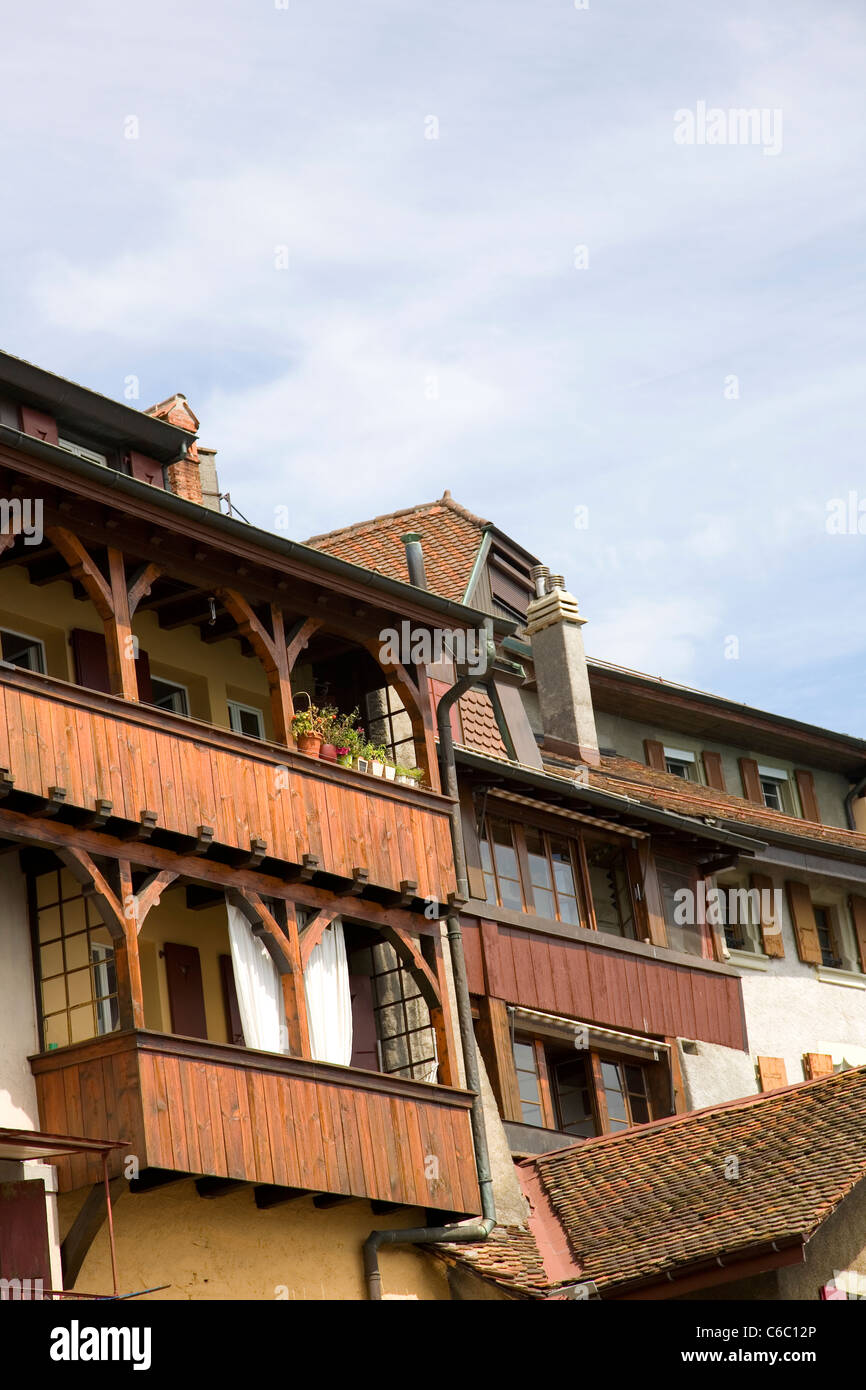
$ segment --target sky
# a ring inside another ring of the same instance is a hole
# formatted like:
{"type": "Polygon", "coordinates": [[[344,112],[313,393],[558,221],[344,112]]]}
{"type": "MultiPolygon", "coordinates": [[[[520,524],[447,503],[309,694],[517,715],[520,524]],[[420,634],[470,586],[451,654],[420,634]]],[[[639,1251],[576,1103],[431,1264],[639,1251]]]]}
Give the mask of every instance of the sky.
{"type": "Polygon", "coordinates": [[[711,6],[688,0],[435,0],[185,0],[96,0],[6,11],[0,61],[0,347],[142,409],[180,390],[201,421],[200,442],[216,449],[221,484],[249,521],[299,539],[442,495],[444,488],[564,575],[580,604],[589,654],[864,737],[866,503],[863,288],[866,115],[866,10],[856,1],[767,0],[711,6]],[[736,111],[758,111],[741,129],[736,111]]]}

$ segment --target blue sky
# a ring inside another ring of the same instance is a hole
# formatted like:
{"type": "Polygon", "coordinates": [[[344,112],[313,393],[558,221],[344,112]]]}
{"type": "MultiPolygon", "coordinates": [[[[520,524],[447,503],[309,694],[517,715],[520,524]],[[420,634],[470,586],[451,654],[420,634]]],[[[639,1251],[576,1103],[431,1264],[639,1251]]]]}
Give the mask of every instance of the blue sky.
{"type": "Polygon", "coordinates": [[[445,488],[563,572],[581,604],[591,654],[864,736],[866,503],[863,306],[866,13],[855,3],[641,4],[634,0],[503,0],[499,3],[275,0],[142,5],[88,1],[19,11],[0,49],[0,343],[8,350],[120,399],[128,376],[139,378],[141,407],[183,390],[202,423],[201,441],[217,449],[221,481],[250,520],[270,528],[286,506],[296,539],[439,495],[445,488]],[[676,144],[675,112],[706,107],[781,111],[781,150],[768,155],[761,144],[676,144]],[[827,502],[856,493],[865,534],[827,534],[827,502]]]}

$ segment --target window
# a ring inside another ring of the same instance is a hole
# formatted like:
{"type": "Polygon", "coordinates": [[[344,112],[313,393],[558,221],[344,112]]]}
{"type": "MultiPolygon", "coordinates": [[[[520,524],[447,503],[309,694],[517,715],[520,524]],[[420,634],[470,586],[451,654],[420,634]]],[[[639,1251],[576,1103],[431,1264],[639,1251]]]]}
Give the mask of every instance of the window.
{"type": "Polygon", "coordinates": [[[436,1041],[428,1007],[412,974],[402,962],[389,942],[381,941],[351,952],[351,974],[367,976],[371,983],[371,992],[379,1066],[383,1073],[421,1081],[436,1082],[438,1068],[436,1041]]]}
{"type": "Polygon", "coordinates": [[[6,630],[0,630],[0,648],[3,660],[17,667],[44,674],[45,670],[44,646],[40,640],[21,634],[6,630]]]}
{"type": "Polygon", "coordinates": [[[37,962],[44,1047],[63,1046],[113,1031],[119,1026],[118,990],[113,942],[91,900],[83,895],[81,887],[68,871],[59,869],[31,880],[31,896],[35,900],[34,909],[37,962]]]}
{"type": "Polygon", "coordinates": [[[723,905],[725,941],[729,949],[757,953],[763,953],[763,942],[760,919],[760,896],[758,890],[749,888],[743,880],[734,880],[717,884],[723,905]]]}
{"type": "Polygon", "coordinates": [[[656,1073],[658,1094],[670,1095],[670,1080],[662,1063],[645,1064],[630,1057],[609,1056],[590,1051],[575,1052],[562,1044],[519,1035],[513,1039],[513,1052],[522,1123],[585,1138],[647,1122],[655,1117],[649,1072],[656,1073]]]}
{"type": "Polygon", "coordinates": [[[600,1059],[601,1079],[608,1120],[608,1128],[612,1131],[628,1128],[629,1126],[648,1122],[652,1117],[645,1073],[645,1069],[637,1063],[620,1060],[600,1059]]]}
{"type": "Polygon", "coordinates": [[[233,731],[255,738],[264,739],[264,721],[262,713],[259,709],[241,704],[230,700],[228,706],[230,726],[233,731]]]}
{"type": "Polygon", "coordinates": [[[58,436],[58,446],[89,462],[98,464],[103,467],[108,467],[108,460],[106,455],[58,436]]]}
{"type": "Polygon", "coordinates": [[[794,809],[787,772],[781,769],[759,766],[758,771],[760,785],[764,803],[768,808],[788,814],[794,814],[794,809]]]}
{"type": "Polygon", "coordinates": [[[517,854],[514,843],[512,823],[491,817],[486,819],[482,834],[481,853],[487,899],[504,907],[520,910],[524,908],[517,854]]]}
{"type": "Polygon", "coordinates": [[[165,709],[181,715],[189,715],[188,693],[186,687],[175,683],[152,677],[152,705],[165,709]]]}
{"type": "Polygon", "coordinates": [[[410,716],[394,688],[390,685],[368,693],[366,700],[367,725],[371,742],[384,746],[387,752],[398,766],[413,767],[415,763],[415,748],[410,716]]]}
{"type": "Polygon", "coordinates": [[[593,905],[598,930],[610,934],[635,939],[636,935],[630,882],[624,852],[618,845],[603,841],[593,842],[587,839],[586,854],[593,905]]]}
{"type": "Polygon", "coordinates": [[[575,874],[569,842],[565,839],[526,827],[524,832],[534,908],[538,915],[578,925],[580,921],[575,874]]]}
{"type": "Polygon", "coordinates": [[[825,967],[836,968],[843,968],[843,963],[838,948],[837,942],[836,925],[833,918],[833,910],[828,907],[814,906],[814,912],[816,927],[821,954],[821,962],[825,967]]]}
{"type": "Polygon", "coordinates": [[[684,780],[696,782],[700,780],[698,775],[696,758],[693,753],[672,748],[664,747],[664,757],[666,770],[669,774],[677,776],[684,780]]]}

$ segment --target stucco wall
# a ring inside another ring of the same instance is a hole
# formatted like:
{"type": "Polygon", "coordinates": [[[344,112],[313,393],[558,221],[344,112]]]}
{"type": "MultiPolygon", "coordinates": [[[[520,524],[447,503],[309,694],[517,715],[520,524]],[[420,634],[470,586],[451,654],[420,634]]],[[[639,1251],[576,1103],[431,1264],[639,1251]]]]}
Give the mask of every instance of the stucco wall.
{"type": "Polygon", "coordinates": [[[679,1057],[686,1093],[686,1109],[698,1109],[754,1094],[758,1090],[753,1060],[747,1053],[720,1045],[679,1039],[678,1043],[679,1057]]]}
{"type": "Polygon", "coordinates": [[[805,767],[812,772],[820,814],[824,824],[848,828],[843,801],[850,785],[845,778],[837,774],[814,768],[803,762],[791,763],[746,747],[734,747],[690,734],[685,734],[668,727],[656,726],[628,719],[602,711],[595,711],[599,747],[615,749],[618,755],[645,764],[644,739],[656,740],[667,746],[694,752],[697,758],[705,750],[717,752],[721,757],[727,791],[734,796],[743,796],[743,791],[738,759],[743,756],[755,758],[759,763],[788,770],[796,802],[796,788],[793,782],[794,767],[805,767]]]}
{"type": "Polygon", "coordinates": [[[38,1117],[35,1086],[27,1058],[38,1050],[38,1040],[32,958],[24,876],[20,870],[18,854],[0,857],[0,1018],[2,1037],[0,1044],[0,1128],[38,1128],[38,1117]]]}
{"type": "MultiPolygon", "coordinates": [[[[154,1299],[359,1300],[366,1298],[362,1258],[362,1243],[373,1229],[407,1228],[426,1224],[424,1211],[410,1210],[385,1216],[372,1214],[369,1203],[357,1200],[328,1210],[317,1210],[308,1196],[265,1211],[256,1209],[250,1184],[218,1198],[200,1199],[191,1178],[141,1195],[125,1194],[115,1203],[114,1218],[121,1289],[124,1293],[169,1284],[166,1290],[147,1296],[154,1299]]],[[[421,1300],[449,1299],[446,1267],[410,1246],[380,1252],[384,1294],[394,1296],[416,1295],[421,1300]]],[[[111,1291],[111,1278],[106,1227],[97,1236],[80,1272],[75,1288],[91,1292],[111,1291]]],[[[86,1194],[83,1189],[60,1198],[61,1229],[66,1233],[86,1194]]]]}

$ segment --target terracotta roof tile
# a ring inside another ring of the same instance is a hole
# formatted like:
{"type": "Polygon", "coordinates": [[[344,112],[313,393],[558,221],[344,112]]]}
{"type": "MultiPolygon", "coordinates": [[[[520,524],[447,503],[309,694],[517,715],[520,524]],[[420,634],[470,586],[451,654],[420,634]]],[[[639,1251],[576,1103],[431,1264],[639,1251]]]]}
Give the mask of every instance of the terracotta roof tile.
{"type": "Polygon", "coordinates": [[[473,689],[460,699],[459,704],[463,735],[463,746],[488,756],[506,758],[506,751],[497,724],[490,698],[486,690],[473,689]]]}
{"type": "Polygon", "coordinates": [[[404,549],[399,537],[409,531],[417,531],[422,537],[428,586],[434,593],[459,602],[464,597],[484,530],[490,524],[456,503],[447,491],[440,499],[368,520],[328,533],[308,538],[306,544],[350,562],[403,581],[409,579],[404,549]]]}
{"type": "MultiPolygon", "coordinates": [[[[619,1291],[626,1285],[673,1275],[723,1256],[743,1255],[770,1242],[808,1240],[857,1183],[866,1179],[866,1067],[605,1136],[520,1164],[538,1175],[551,1208],[566,1237],[581,1279],[592,1280],[602,1295],[619,1291]],[[730,1154],[738,1159],[739,1177],[725,1177],[730,1154]]],[[[536,1262],[528,1248],[527,1233],[502,1229],[495,1243],[446,1247],[447,1255],[508,1289],[530,1297],[544,1296],[536,1262]]],[[[546,1292],[555,1294],[557,1285],[547,1284],[546,1292]]]]}

